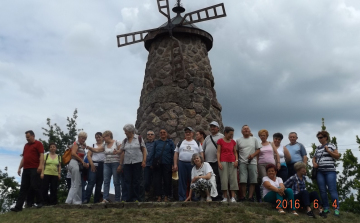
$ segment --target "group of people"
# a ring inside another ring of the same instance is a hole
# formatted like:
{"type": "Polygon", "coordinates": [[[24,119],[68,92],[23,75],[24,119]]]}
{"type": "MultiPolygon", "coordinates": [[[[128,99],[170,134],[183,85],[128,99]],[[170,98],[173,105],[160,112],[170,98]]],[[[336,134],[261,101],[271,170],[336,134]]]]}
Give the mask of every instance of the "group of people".
{"type": "MultiPolygon", "coordinates": [[[[129,202],[137,201],[142,202],[152,191],[157,201],[169,201],[172,196],[172,174],[178,172],[178,193],[179,201],[196,201],[200,200],[230,202],[244,201],[259,202],[265,201],[276,204],[279,213],[284,215],[286,207],[291,207],[293,215],[297,215],[296,208],[306,207],[308,216],[315,217],[310,205],[314,201],[314,207],[319,209],[320,216],[325,217],[330,211],[327,192],[329,190],[332,201],[335,205],[334,215],[339,217],[339,206],[336,185],[336,171],[335,162],[340,156],[336,147],[329,142],[329,134],[325,131],[320,131],[316,135],[320,143],[312,160],[313,167],[318,169],[316,181],[320,192],[320,196],[315,192],[308,192],[305,187],[306,175],[307,152],[302,144],[297,142],[297,132],[290,132],[288,136],[290,143],[286,144],[282,143],[283,137],[282,133],[274,133],[272,142],[268,141],[269,134],[267,130],[263,129],[258,132],[261,143],[253,136],[248,125],[244,125],[241,130],[243,137],[233,140],[234,129],[230,127],[224,127],[224,134],[220,133],[220,125],[214,120],[210,125],[210,135],[206,136],[205,132],[201,130],[196,131],[190,127],[184,128],[185,138],[176,144],[169,138],[166,128],[160,128],[159,139],[155,141],[155,132],[148,130],[145,142],[141,136],[136,134],[135,128],[132,124],[128,124],[123,127],[126,137],[123,141],[115,140],[111,131],[99,132],[95,134],[96,143],[91,146],[86,145],[87,136],[86,132],[80,132],[77,140],[71,147],[71,160],[68,166],[68,170],[71,175],[71,184],[66,203],[71,204],[89,203],[95,186],[94,203],[100,202],[101,187],[104,183],[102,203],[109,203],[109,193],[111,178],[113,178],[116,202],[124,201],[129,202]],[[85,190],[82,176],[83,172],[87,172],[88,183],[85,190]]],[[[20,192],[16,205],[11,211],[20,211],[30,189],[34,191],[40,208],[45,201],[49,204],[56,204],[56,189],[61,169],[55,144],[50,144],[50,151],[44,158],[44,149],[41,143],[35,139],[33,131],[26,131],[26,138],[28,142],[25,146],[19,169],[24,168],[20,192]],[[43,179],[44,186],[40,188],[37,183],[39,177],[43,179]],[[50,186],[50,195],[48,198],[48,190],[50,186]]]]}

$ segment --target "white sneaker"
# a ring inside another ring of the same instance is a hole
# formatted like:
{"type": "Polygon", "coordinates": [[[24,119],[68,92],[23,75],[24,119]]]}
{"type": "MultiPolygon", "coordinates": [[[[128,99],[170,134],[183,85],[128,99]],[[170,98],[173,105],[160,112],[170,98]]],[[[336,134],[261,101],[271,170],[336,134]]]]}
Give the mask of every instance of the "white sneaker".
{"type": "Polygon", "coordinates": [[[206,199],[207,202],[211,202],[212,200],[212,199],[209,195],[206,199]]]}
{"type": "Polygon", "coordinates": [[[205,200],[204,196],[203,198],[202,196],[200,199],[200,202],[204,202],[205,200]]]}
{"type": "Polygon", "coordinates": [[[232,197],[230,202],[232,203],[236,203],[236,201],[234,197],[232,197]]]}
{"type": "Polygon", "coordinates": [[[226,198],[222,198],[224,199],[220,202],[228,202],[228,199],[226,198]]]}
{"type": "Polygon", "coordinates": [[[105,199],[102,199],[104,200],[100,203],[108,203],[110,202],[105,199]]]}

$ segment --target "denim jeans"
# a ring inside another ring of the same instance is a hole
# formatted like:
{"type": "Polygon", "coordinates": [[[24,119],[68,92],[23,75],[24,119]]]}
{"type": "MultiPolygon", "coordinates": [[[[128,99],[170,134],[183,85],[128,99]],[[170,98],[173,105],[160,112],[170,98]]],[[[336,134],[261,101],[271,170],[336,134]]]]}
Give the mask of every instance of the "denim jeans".
{"type": "Polygon", "coordinates": [[[145,186],[145,190],[147,193],[150,192],[150,189],[152,185],[153,179],[153,170],[149,167],[151,166],[146,166],[144,170],[145,186]]]}
{"type": "Polygon", "coordinates": [[[278,170],[277,175],[277,177],[279,177],[284,181],[282,182],[286,182],[286,181],[288,178],[288,170],[287,166],[281,166],[281,168],[282,169],[278,170]]]}
{"type": "Polygon", "coordinates": [[[114,187],[115,191],[115,200],[116,202],[120,202],[121,198],[121,177],[119,173],[117,173],[117,169],[119,165],[118,161],[114,163],[104,163],[104,169],[103,173],[104,181],[104,190],[103,199],[108,200],[109,196],[110,184],[111,176],[113,176],[114,187]]]}
{"type": "Polygon", "coordinates": [[[328,188],[332,201],[333,204],[336,199],[337,209],[339,209],[339,199],[337,190],[336,179],[336,172],[334,171],[318,171],[317,176],[317,182],[324,209],[329,209],[328,195],[327,194],[326,187],[328,188]]]}
{"type": "Polygon", "coordinates": [[[125,164],[124,167],[124,185],[126,189],[126,194],[123,199],[128,202],[132,202],[136,200],[140,202],[142,202],[141,193],[141,187],[142,173],[143,173],[142,169],[141,162],[137,163],[131,164],[125,164]]]}
{"type": "MultiPolygon", "coordinates": [[[[178,175],[179,173],[178,187],[179,201],[185,201],[186,197],[187,185],[191,183],[191,172],[193,167],[190,162],[185,162],[179,161],[178,164],[178,175]]],[[[196,201],[197,200],[195,197],[195,193],[193,193],[192,196],[192,200],[196,201]]]]}
{"type": "Polygon", "coordinates": [[[89,168],[88,177],[88,184],[86,190],[86,197],[85,199],[88,203],[90,200],[91,196],[93,192],[94,185],[96,185],[95,188],[94,199],[94,203],[99,203],[101,192],[103,182],[104,176],[103,178],[104,170],[104,163],[102,162],[97,162],[98,166],[95,166],[96,170],[97,171],[93,172],[92,173],[91,168],[89,168]]]}

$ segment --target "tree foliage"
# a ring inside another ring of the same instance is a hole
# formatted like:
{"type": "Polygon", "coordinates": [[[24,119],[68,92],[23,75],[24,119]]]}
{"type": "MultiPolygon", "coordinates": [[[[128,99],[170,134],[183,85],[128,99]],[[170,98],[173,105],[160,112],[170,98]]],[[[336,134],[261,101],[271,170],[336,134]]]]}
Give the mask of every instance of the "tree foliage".
{"type": "MultiPolygon", "coordinates": [[[[82,131],[82,129],[77,129],[77,125],[76,121],[77,117],[77,110],[76,108],[72,116],[73,117],[67,117],[67,131],[63,131],[56,123],[52,124],[50,118],[47,118],[47,127],[42,129],[44,130],[43,135],[48,138],[45,140],[39,139],[44,145],[45,152],[49,152],[49,146],[50,142],[54,142],[57,149],[56,153],[60,155],[60,156],[64,154],[65,150],[74,142],[79,131],[82,131]]],[[[65,201],[67,195],[66,186],[66,182],[65,180],[67,172],[66,168],[62,168],[61,175],[61,179],[59,182],[58,198],[60,203],[65,201]]]]}
{"type": "Polygon", "coordinates": [[[14,177],[9,177],[7,171],[7,167],[5,167],[5,171],[4,173],[1,169],[0,172],[0,213],[3,213],[10,210],[10,206],[14,204],[19,194],[19,185],[17,181],[16,181],[14,177]]]}

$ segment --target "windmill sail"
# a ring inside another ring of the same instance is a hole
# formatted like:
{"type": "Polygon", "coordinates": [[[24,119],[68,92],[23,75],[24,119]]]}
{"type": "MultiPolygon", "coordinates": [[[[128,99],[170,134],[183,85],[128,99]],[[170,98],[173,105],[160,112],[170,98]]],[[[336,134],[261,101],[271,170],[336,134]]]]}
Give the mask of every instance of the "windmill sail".
{"type": "Polygon", "coordinates": [[[215,19],[223,17],[226,17],[226,13],[225,8],[223,3],[215,5],[205,8],[195,11],[188,13],[186,13],[179,25],[184,25],[196,23],[209,20],[215,19]]]}
{"type": "Polygon", "coordinates": [[[117,39],[118,47],[121,47],[137,43],[144,41],[145,36],[150,32],[156,30],[158,30],[158,28],[154,29],[152,29],[135,32],[119,35],[118,34],[117,39]]]}
{"type": "Polygon", "coordinates": [[[170,13],[169,4],[168,0],[157,0],[159,12],[169,19],[170,19],[170,13]],[[163,10],[164,8],[166,11],[165,13],[163,10]]]}

